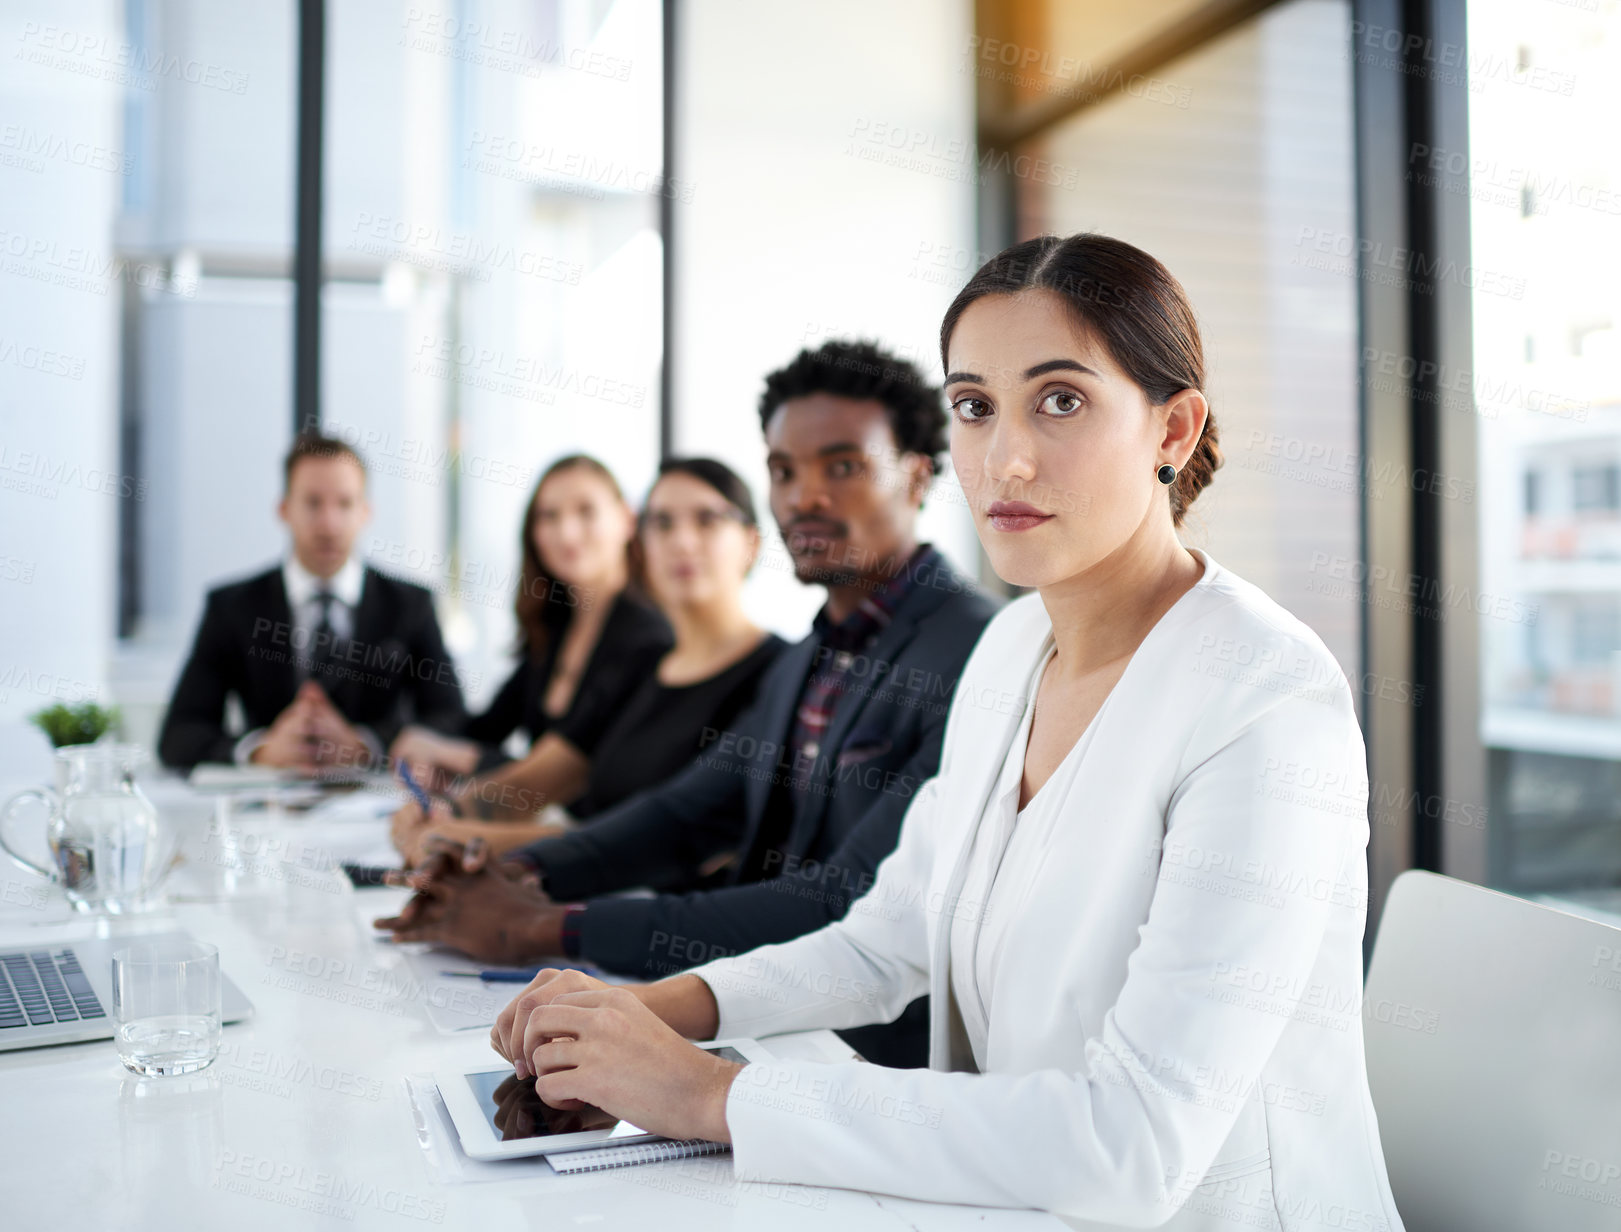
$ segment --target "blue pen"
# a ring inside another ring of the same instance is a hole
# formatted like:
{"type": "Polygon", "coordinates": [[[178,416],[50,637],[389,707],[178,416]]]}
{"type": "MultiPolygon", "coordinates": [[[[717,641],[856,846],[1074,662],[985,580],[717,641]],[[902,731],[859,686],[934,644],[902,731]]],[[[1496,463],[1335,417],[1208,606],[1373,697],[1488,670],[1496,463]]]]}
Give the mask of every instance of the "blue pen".
{"type": "Polygon", "coordinates": [[[432,801],[428,794],[413,777],[408,766],[403,760],[397,764],[397,775],[422,809],[425,815],[431,815],[432,809],[432,801]]]}
{"type": "MultiPolygon", "coordinates": [[[[536,967],[531,969],[485,969],[478,972],[470,972],[443,970],[439,974],[445,977],[468,978],[476,978],[484,982],[529,983],[540,970],[547,968],[536,967]]],[[[559,963],[550,965],[551,969],[576,970],[589,974],[589,969],[573,964],[559,963]]]]}

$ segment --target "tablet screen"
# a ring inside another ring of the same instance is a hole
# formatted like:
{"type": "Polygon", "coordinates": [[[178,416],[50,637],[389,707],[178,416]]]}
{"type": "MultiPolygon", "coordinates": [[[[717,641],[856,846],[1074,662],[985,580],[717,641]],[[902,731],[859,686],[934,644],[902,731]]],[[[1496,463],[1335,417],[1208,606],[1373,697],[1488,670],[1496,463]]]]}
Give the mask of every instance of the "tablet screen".
{"type": "MultiPolygon", "coordinates": [[[[614,1130],[627,1136],[645,1132],[594,1107],[570,1110],[558,1109],[544,1103],[536,1094],[532,1080],[518,1081],[512,1069],[467,1074],[467,1079],[479,1108],[487,1119],[496,1138],[502,1142],[598,1130],[614,1130]]],[[[730,1061],[747,1064],[747,1059],[733,1048],[720,1046],[705,1050],[730,1061]]]]}

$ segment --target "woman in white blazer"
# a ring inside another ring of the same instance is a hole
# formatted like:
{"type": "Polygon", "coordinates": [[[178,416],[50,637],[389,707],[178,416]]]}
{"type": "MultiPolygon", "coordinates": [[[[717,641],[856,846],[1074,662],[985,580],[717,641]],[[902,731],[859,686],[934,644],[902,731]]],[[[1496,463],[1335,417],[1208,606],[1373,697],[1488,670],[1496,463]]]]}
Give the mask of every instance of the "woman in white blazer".
{"type": "Polygon", "coordinates": [[[1104,236],[1029,240],[991,259],[956,297],[941,328],[953,459],[991,564],[1006,581],[1036,590],[1004,607],[983,633],[952,698],[939,772],[911,801],[897,847],[845,918],[818,931],[645,986],[610,988],[576,972],[545,972],[501,1014],[492,1041],[549,1103],[592,1103],[656,1133],[730,1141],[739,1178],[833,1185],[952,1202],[1048,1209],[1080,1228],[1399,1230],[1367,1083],[1360,1018],[1368,829],[1365,752],[1346,679],[1318,636],[1259,590],[1179,541],[1176,527],[1220,461],[1196,322],[1181,286],[1152,256],[1104,236]],[[687,1040],[886,1022],[927,990],[933,1033],[927,1070],[788,1062],[739,1066],[696,1050],[687,1040]]]}

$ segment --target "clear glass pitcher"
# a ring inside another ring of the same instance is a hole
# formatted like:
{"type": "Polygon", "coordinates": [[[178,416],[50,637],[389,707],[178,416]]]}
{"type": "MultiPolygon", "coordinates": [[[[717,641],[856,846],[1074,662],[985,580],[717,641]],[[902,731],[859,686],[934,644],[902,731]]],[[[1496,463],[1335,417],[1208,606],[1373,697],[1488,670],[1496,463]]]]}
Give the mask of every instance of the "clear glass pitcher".
{"type": "Polygon", "coordinates": [[[56,751],[57,789],[28,790],[13,797],[0,815],[0,846],[17,864],[60,885],[75,910],[123,913],[138,909],[166,872],[155,807],[134,782],[134,771],[147,757],[139,745],[89,744],[62,748],[56,751]],[[18,852],[6,834],[15,812],[28,803],[43,803],[49,810],[45,836],[54,867],[40,866],[18,852]]]}

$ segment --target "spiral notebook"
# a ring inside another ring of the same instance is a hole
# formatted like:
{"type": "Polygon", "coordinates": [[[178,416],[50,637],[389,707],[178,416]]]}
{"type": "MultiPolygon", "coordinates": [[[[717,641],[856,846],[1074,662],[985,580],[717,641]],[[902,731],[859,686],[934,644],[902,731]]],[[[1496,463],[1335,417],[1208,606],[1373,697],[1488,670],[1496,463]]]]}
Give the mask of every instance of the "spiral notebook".
{"type": "Polygon", "coordinates": [[[548,1163],[558,1173],[577,1173],[640,1164],[726,1153],[731,1149],[728,1144],[700,1139],[658,1141],[621,1146],[567,1151],[545,1154],[548,1163]]]}

